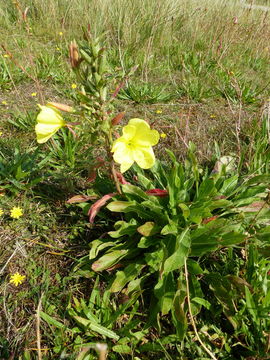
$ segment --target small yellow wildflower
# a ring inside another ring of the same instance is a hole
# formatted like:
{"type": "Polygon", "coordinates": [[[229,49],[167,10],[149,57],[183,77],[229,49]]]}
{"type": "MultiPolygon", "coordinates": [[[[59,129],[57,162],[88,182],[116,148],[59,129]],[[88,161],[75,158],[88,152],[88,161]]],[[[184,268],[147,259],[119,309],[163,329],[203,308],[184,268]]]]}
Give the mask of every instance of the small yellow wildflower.
{"type": "Polygon", "coordinates": [[[59,32],[59,36],[63,36],[63,32],[59,32]]]}
{"type": "Polygon", "coordinates": [[[211,116],[210,114],[210,118],[216,118],[216,115],[212,114],[211,116]]]}
{"type": "Polygon", "coordinates": [[[8,54],[4,54],[5,59],[6,58],[9,58],[11,56],[8,54]]]}
{"type": "Polygon", "coordinates": [[[15,219],[17,219],[23,215],[23,211],[22,210],[20,207],[13,207],[11,211],[10,212],[10,216],[15,219]]]}
{"type": "Polygon", "coordinates": [[[21,284],[25,281],[26,276],[24,275],[22,275],[18,272],[14,273],[16,274],[11,275],[9,283],[14,284],[16,286],[20,285],[21,284]]]}
{"type": "Polygon", "coordinates": [[[38,93],[35,92],[31,93],[32,98],[33,97],[36,97],[38,95],[36,94],[38,93]]]}
{"type": "Polygon", "coordinates": [[[7,103],[4,99],[1,103],[3,104],[1,105],[7,105],[7,103]]]}
{"type": "Polygon", "coordinates": [[[74,82],[71,86],[72,89],[76,89],[77,87],[77,86],[74,82]]]}
{"type": "Polygon", "coordinates": [[[161,133],[160,136],[162,138],[166,138],[167,136],[167,134],[163,133],[161,133]]]}
{"type": "Polygon", "coordinates": [[[158,109],[157,111],[156,109],[156,114],[162,114],[163,111],[158,109]]]}
{"type": "Polygon", "coordinates": [[[4,132],[0,131],[0,137],[4,134],[2,133],[4,132]]]}
{"type": "Polygon", "coordinates": [[[60,51],[60,48],[58,47],[57,46],[56,51],[60,51]]]}
{"type": "Polygon", "coordinates": [[[4,213],[4,212],[1,208],[0,210],[0,215],[1,217],[4,213]]]}

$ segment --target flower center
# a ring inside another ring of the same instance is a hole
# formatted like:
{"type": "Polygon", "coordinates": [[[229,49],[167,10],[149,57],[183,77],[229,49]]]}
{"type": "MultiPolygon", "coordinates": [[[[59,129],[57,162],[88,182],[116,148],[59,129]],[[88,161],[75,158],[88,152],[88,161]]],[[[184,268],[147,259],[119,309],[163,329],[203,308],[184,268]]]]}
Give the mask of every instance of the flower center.
{"type": "Polygon", "coordinates": [[[134,143],[132,141],[129,141],[128,140],[127,145],[131,150],[134,146],[134,143]]]}

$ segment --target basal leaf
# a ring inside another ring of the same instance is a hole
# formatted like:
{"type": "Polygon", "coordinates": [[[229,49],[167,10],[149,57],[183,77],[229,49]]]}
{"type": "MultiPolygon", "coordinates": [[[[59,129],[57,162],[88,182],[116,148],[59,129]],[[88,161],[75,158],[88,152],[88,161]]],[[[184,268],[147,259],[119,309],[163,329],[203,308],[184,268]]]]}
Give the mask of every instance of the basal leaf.
{"type": "Polygon", "coordinates": [[[129,250],[116,250],[106,254],[101,257],[96,261],[92,264],[92,269],[95,271],[102,271],[111,267],[116,264],[123,258],[128,254],[129,250]]]}
{"type": "Polygon", "coordinates": [[[168,273],[181,268],[184,264],[184,262],[187,257],[189,253],[190,247],[190,235],[189,230],[187,227],[182,233],[177,236],[176,241],[176,247],[174,253],[164,261],[164,273],[168,273]]]}
{"type": "Polygon", "coordinates": [[[145,265],[136,263],[127,266],[124,270],[120,271],[118,271],[110,289],[111,292],[118,292],[122,290],[125,286],[128,283],[133,280],[138,276],[145,265]]]}

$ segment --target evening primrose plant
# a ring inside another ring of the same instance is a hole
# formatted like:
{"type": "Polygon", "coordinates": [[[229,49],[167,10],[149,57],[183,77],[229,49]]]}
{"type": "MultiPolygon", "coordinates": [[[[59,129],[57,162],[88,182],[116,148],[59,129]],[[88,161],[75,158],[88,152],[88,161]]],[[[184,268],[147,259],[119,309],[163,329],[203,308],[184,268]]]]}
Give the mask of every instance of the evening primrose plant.
{"type": "MultiPolygon", "coordinates": [[[[73,40],[69,49],[71,66],[77,78],[76,98],[77,103],[70,112],[63,104],[49,103],[41,108],[36,127],[37,141],[42,144],[49,140],[64,126],[77,133],[76,127],[85,134],[92,149],[102,155],[99,165],[88,164],[96,170],[101,166],[110,185],[111,192],[97,189],[97,182],[93,184],[94,196],[74,196],[69,204],[77,203],[88,214],[90,223],[106,220],[106,227],[101,236],[91,242],[89,255],[80,260],[80,265],[92,269],[91,274],[110,271],[110,279],[106,294],[120,294],[130,300],[130,308],[139,297],[148,308],[143,330],[147,331],[152,327],[162,332],[161,320],[168,321],[177,340],[182,342],[187,337],[190,324],[196,334],[192,340],[198,343],[213,360],[219,349],[207,340],[207,347],[202,341],[193,317],[210,309],[213,301],[220,305],[218,310],[227,318],[234,330],[240,334],[243,325],[239,316],[236,304],[240,306],[242,290],[238,285],[243,280],[238,274],[230,284],[224,276],[217,277],[217,272],[208,266],[211,257],[224,252],[236,253],[242,243],[252,242],[257,249],[263,249],[266,245],[270,212],[267,202],[270,176],[253,174],[249,177],[240,176],[235,169],[222,162],[211,169],[199,167],[194,144],[189,143],[187,159],[182,165],[171,151],[166,151],[171,162],[167,163],[155,159],[153,148],[159,141],[161,135],[143,119],[133,118],[123,128],[120,136],[116,127],[124,115],[115,113],[113,102],[121,88],[125,76],[113,73],[106,62],[106,51],[99,43],[86,32],[84,41],[78,45],[73,40]],[[64,120],[61,111],[68,112],[69,117],[76,116],[75,126],[64,120]],[[91,205],[88,201],[97,196],[101,197],[91,205]],[[233,295],[229,300],[223,295],[229,292],[233,295]]],[[[86,338],[93,323],[93,318],[84,319],[82,314],[79,320],[86,328],[86,338]]],[[[118,340],[118,336],[114,337],[102,327],[102,335],[118,340]]],[[[99,329],[101,324],[95,319],[99,329]]]]}

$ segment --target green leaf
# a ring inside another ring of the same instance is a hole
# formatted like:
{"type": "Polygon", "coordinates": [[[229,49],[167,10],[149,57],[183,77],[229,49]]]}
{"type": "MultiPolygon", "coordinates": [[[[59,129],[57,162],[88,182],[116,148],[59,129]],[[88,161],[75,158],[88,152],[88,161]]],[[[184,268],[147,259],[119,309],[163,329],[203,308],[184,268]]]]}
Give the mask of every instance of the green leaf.
{"type": "Polygon", "coordinates": [[[129,222],[121,221],[117,221],[114,226],[116,230],[108,232],[109,235],[113,238],[118,238],[122,236],[126,235],[130,236],[136,233],[137,227],[137,222],[135,219],[131,219],[129,222]]]}
{"type": "Polygon", "coordinates": [[[122,189],[125,194],[128,194],[133,195],[138,198],[148,200],[149,198],[149,197],[142,189],[137,186],[136,186],[129,184],[125,184],[127,185],[122,185],[122,189]]]}
{"type": "Polygon", "coordinates": [[[226,196],[230,196],[233,191],[236,187],[238,182],[238,175],[236,175],[230,178],[225,180],[221,189],[220,188],[220,193],[226,196]]]}
{"type": "Polygon", "coordinates": [[[135,264],[131,264],[126,267],[123,271],[118,271],[110,289],[111,292],[118,292],[122,290],[125,286],[128,283],[133,280],[138,276],[145,265],[136,263],[135,264]]]}
{"type": "Polygon", "coordinates": [[[257,324],[259,324],[260,320],[258,316],[257,309],[257,308],[254,301],[251,293],[250,292],[249,288],[246,285],[245,290],[246,303],[248,311],[252,317],[254,322],[257,324]]]}
{"type": "Polygon", "coordinates": [[[129,354],[133,351],[132,350],[128,345],[116,345],[112,347],[112,350],[115,352],[122,354],[129,354]]]}
{"type": "Polygon", "coordinates": [[[66,326],[55,319],[42,311],[39,312],[41,318],[47,322],[47,323],[52,325],[58,328],[63,329],[67,329],[67,327],[66,326]]]}
{"type": "Polygon", "coordinates": [[[83,318],[79,316],[74,316],[74,318],[78,323],[82,325],[87,329],[89,329],[99,334],[112,339],[119,340],[120,337],[114,332],[102,326],[97,323],[93,322],[90,320],[83,318]]]}
{"type": "Polygon", "coordinates": [[[198,304],[203,306],[209,310],[211,306],[211,303],[206,300],[202,298],[197,297],[193,297],[195,298],[192,298],[192,302],[194,302],[198,304]]]}
{"type": "Polygon", "coordinates": [[[245,234],[234,231],[232,231],[226,234],[222,235],[222,237],[219,241],[222,246],[226,246],[239,244],[240,243],[244,241],[247,237],[247,235],[245,234]]]}
{"type": "Polygon", "coordinates": [[[161,240],[156,238],[150,237],[146,237],[142,236],[137,246],[139,248],[147,248],[155,244],[157,244],[158,240],[159,241],[161,240]]]}
{"type": "Polygon", "coordinates": [[[199,275],[204,273],[203,269],[200,266],[197,261],[196,261],[192,259],[188,259],[187,261],[188,271],[189,272],[194,275],[199,275]]]}
{"type": "Polygon", "coordinates": [[[111,247],[115,245],[115,242],[109,241],[104,239],[102,240],[96,239],[98,240],[95,240],[90,243],[91,249],[89,254],[89,258],[90,260],[96,258],[99,252],[103,250],[108,247],[111,247]]]}
{"type": "Polygon", "coordinates": [[[190,248],[190,235],[189,230],[187,227],[181,234],[176,237],[176,244],[174,253],[164,261],[164,273],[168,273],[181,268],[184,264],[184,262],[188,255],[190,248]]]}
{"type": "Polygon", "coordinates": [[[161,311],[162,315],[164,315],[168,314],[171,309],[173,305],[173,301],[175,294],[176,288],[175,290],[176,283],[174,280],[172,272],[166,275],[164,273],[161,279],[160,278],[154,289],[154,292],[157,299],[159,299],[159,303],[158,303],[160,311],[161,311]]]}
{"type": "Polygon", "coordinates": [[[121,212],[125,210],[129,207],[133,205],[133,206],[136,205],[136,201],[113,201],[107,205],[106,208],[113,212],[121,212]]]}
{"type": "Polygon", "coordinates": [[[170,235],[168,234],[176,235],[178,232],[177,224],[175,222],[171,221],[170,222],[170,223],[163,227],[161,231],[161,235],[170,235]]]}
{"type": "Polygon", "coordinates": [[[222,208],[226,208],[225,209],[229,207],[233,206],[233,202],[225,199],[218,199],[220,200],[215,200],[211,202],[208,206],[210,211],[212,211],[216,209],[222,208]]]}
{"type": "Polygon", "coordinates": [[[187,307],[185,306],[186,298],[186,292],[181,290],[177,290],[176,294],[175,294],[172,311],[172,315],[173,321],[177,331],[178,337],[179,335],[179,340],[183,340],[184,337],[188,326],[187,321],[187,315],[186,317],[187,311],[187,307]]]}
{"type": "Polygon", "coordinates": [[[266,184],[268,186],[270,182],[270,175],[266,174],[262,174],[264,175],[258,175],[253,177],[246,182],[245,183],[244,185],[246,186],[262,183],[266,184]]]}
{"type": "Polygon", "coordinates": [[[213,178],[206,178],[200,185],[198,192],[198,193],[197,199],[199,200],[205,198],[209,196],[213,196],[217,191],[215,187],[215,183],[213,178]]]}
{"type": "Polygon", "coordinates": [[[160,228],[161,227],[155,226],[157,225],[153,222],[147,222],[137,228],[137,231],[142,235],[146,237],[151,236],[159,232],[160,228]]]}
{"type": "Polygon", "coordinates": [[[185,219],[186,221],[187,219],[190,215],[190,211],[189,207],[185,204],[184,203],[180,203],[179,202],[178,207],[182,210],[183,216],[185,219]]]}
{"type": "Polygon", "coordinates": [[[115,250],[104,255],[92,264],[92,270],[97,271],[102,271],[106,269],[111,267],[116,264],[123,258],[128,254],[129,250],[115,250]]]}

